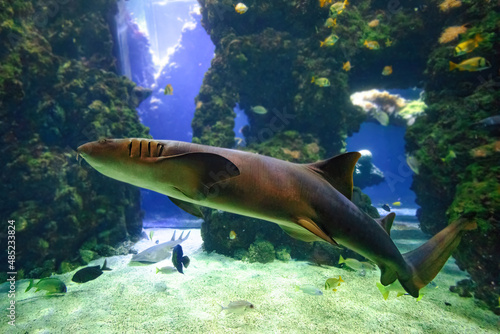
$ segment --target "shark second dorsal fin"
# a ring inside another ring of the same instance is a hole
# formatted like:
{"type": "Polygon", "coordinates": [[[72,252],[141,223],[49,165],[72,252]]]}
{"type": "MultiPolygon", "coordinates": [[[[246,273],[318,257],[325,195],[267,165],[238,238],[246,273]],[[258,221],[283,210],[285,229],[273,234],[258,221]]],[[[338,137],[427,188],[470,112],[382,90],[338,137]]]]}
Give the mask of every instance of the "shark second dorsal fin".
{"type": "Polygon", "coordinates": [[[395,216],[395,212],[391,212],[383,218],[375,219],[379,224],[387,233],[389,235],[390,235],[390,231],[392,227],[395,216]]]}
{"type": "Polygon", "coordinates": [[[356,163],[361,155],[359,152],[350,152],[335,156],[329,159],[306,165],[310,169],[320,175],[332,185],[337,190],[350,200],[352,199],[353,179],[353,174],[356,163]]]}

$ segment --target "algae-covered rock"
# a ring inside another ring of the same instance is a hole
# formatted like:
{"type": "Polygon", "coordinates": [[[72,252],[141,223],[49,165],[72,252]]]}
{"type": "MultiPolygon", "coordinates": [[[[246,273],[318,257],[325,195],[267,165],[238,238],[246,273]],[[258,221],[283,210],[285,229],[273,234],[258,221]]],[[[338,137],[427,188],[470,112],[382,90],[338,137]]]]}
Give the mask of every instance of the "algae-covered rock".
{"type": "Polygon", "coordinates": [[[281,261],[289,261],[291,260],[290,249],[288,246],[279,246],[276,250],[275,254],[276,258],[277,259],[281,261]]]}
{"type": "Polygon", "coordinates": [[[250,245],[248,252],[248,261],[253,262],[268,263],[274,261],[275,257],[275,250],[273,244],[266,240],[257,239],[254,243],[250,245]]]}

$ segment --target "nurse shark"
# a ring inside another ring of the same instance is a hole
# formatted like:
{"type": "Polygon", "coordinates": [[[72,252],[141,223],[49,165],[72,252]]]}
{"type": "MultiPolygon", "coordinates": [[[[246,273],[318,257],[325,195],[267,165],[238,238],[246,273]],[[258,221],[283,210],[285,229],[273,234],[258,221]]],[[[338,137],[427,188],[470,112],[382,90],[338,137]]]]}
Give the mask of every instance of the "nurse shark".
{"type": "Polygon", "coordinates": [[[377,264],[381,271],[380,281],[384,285],[389,285],[397,279],[409,294],[417,299],[420,289],[426,286],[436,276],[460,241],[463,232],[475,228],[476,223],[463,218],[453,222],[420,247],[402,255],[390,237],[390,230],[396,214],[391,213],[382,219],[373,219],[351,202],[353,184],[352,177],[356,162],[361,155],[357,152],[344,153],[329,159],[310,164],[297,164],[253,153],[176,141],[129,138],[125,139],[105,139],[85,144],[77,148],[77,153],[99,172],[114,179],[164,194],[182,209],[198,217],[203,216],[200,206],[208,207],[272,222],[277,224],[292,237],[308,242],[321,241],[350,248],[377,264]]]}

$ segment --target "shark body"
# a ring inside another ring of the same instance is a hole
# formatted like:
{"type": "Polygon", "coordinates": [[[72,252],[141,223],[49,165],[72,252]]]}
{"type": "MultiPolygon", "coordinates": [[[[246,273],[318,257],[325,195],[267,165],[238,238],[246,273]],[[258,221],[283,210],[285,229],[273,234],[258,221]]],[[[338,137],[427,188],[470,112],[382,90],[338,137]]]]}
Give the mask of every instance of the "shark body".
{"type": "Polygon", "coordinates": [[[421,289],[435,277],[459,242],[463,231],[474,227],[464,219],[451,224],[418,249],[402,255],[390,238],[390,229],[396,214],[392,213],[377,221],[367,215],[351,202],[353,170],[360,154],[356,152],[347,153],[312,164],[298,164],[247,152],[175,141],[163,141],[133,138],[129,139],[109,139],[84,144],[78,148],[78,153],[93,167],[106,176],[167,195],[175,204],[193,215],[202,216],[199,205],[269,221],[277,224],[292,237],[308,242],[324,241],[334,245],[344,245],[376,263],[381,270],[381,283],[386,286],[398,279],[407,292],[417,298],[421,289]]]}

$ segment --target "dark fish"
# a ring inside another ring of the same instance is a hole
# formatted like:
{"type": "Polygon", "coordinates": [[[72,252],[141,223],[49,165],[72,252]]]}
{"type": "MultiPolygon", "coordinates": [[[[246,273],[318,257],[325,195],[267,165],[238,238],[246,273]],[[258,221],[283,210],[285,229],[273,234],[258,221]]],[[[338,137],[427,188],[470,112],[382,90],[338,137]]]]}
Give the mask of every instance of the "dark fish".
{"type": "Polygon", "coordinates": [[[80,270],[75,273],[72,279],[73,282],[80,283],[84,283],[95,279],[100,276],[103,272],[104,270],[107,271],[113,270],[111,269],[106,267],[106,259],[103,264],[102,268],[99,266],[92,266],[84,268],[80,270]]]}
{"type": "Polygon", "coordinates": [[[381,208],[388,212],[392,211],[391,210],[388,204],[383,204],[381,208]]]}
{"type": "Polygon", "coordinates": [[[491,126],[496,126],[496,127],[500,126],[500,115],[496,115],[494,116],[493,116],[483,119],[476,123],[473,124],[476,125],[481,125],[486,127],[491,126]]]}
{"type": "Polygon", "coordinates": [[[173,248],[172,262],[178,271],[179,272],[183,274],[183,264],[186,268],[189,266],[190,260],[187,256],[183,256],[183,252],[182,247],[181,245],[178,245],[173,248]]]}

